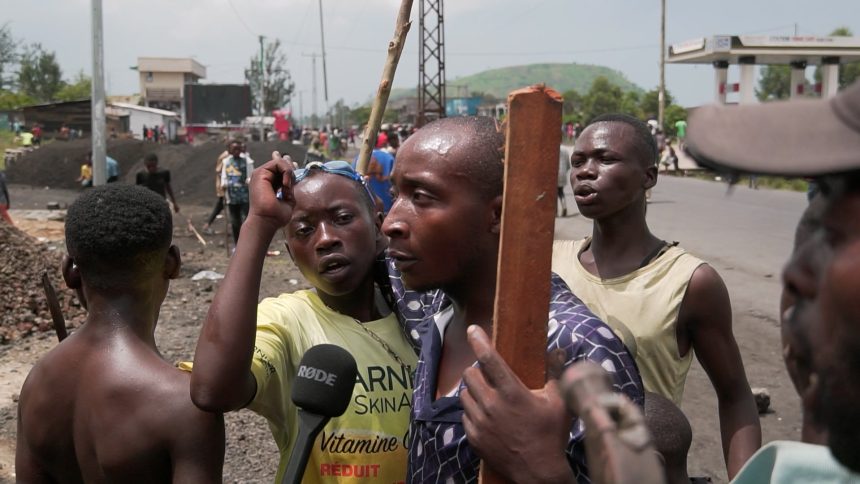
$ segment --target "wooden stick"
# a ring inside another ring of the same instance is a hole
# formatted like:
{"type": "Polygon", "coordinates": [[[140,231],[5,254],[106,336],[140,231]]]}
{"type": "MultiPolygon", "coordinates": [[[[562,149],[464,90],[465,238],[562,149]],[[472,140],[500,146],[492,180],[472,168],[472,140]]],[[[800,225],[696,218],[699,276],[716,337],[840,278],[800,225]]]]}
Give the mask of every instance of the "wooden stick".
{"type": "Polygon", "coordinates": [[[365,175],[371,155],[376,143],[377,136],[390,93],[396,69],[404,46],[406,37],[411,25],[410,16],[412,8],[413,0],[402,0],[396,23],[394,35],[388,46],[388,55],[384,68],[381,81],[378,88],[377,95],[373,102],[362,145],[356,166],[356,171],[365,175]]]}
{"type": "Polygon", "coordinates": [[[47,271],[43,271],[41,280],[48,304],[49,311],[51,315],[54,329],[57,335],[59,342],[62,342],[68,335],[64,318],[56,293],[52,284],[50,281],[47,271]]]}
{"type": "MultiPolygon", "coordinates": [[[[547,326],[550,295],[551,263],[556,207],[556,186],[561,130],[562,98],[557,92],[540,84],[512,92],[508,97],[509,111],[506,141],[503,207],[494,313],[493,338],[496,349],[525,385],[533,389],[544,387],[547,344],[547,326]]],[[[483,484],[507,482],[504,478],[483,464],[480,475],[483,484]]]]}
{"type": "Polygon", "coordinates": [[[208,245],[206,241],[196,229],[193,224],[191,219],[190,216],[186,215],[187,222],[187,226],[193,233],[196,237],[197,239],[204,247],[208,245]]]}

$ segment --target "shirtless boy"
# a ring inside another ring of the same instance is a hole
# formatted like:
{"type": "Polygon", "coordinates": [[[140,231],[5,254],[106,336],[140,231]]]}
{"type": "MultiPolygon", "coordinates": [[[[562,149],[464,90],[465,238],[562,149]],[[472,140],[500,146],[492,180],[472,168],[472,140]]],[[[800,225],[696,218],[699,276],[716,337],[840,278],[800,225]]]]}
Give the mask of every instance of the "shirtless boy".
{"type": "Polygon", "coordinates": [[[142,187],[113,184],[86,191],[68,210],[65,233],[68,253],[61,267],[67,286],[76,290],[88,313],[86,324],[42,358],[31,371],[21,391],[18,418],[16,468],[18,483],[90,482],[183,482],[194,483],[221,482],[224,448],[224,431],[222,415],[199,410],[189,398],[189,376],[162,358],[155,344],[154,331],[170,280],[178,276],[181,262],[177,247],[172,245],[172,217],[166,201],[155,193],[142,187]]]}

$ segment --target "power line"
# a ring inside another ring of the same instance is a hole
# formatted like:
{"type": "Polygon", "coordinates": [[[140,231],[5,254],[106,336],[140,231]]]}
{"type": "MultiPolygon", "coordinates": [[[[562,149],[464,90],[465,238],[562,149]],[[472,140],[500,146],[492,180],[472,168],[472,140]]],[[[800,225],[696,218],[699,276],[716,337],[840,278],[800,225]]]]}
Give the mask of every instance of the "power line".
{"type": "Polygon", "coordinates": [[[237,18],[249,34],[256,38],[257,36],[248,25],[244,20],[239,12],[235,7],[232,2],[232,0],[228,0],[229,5],[235,14],[237,18]]]}

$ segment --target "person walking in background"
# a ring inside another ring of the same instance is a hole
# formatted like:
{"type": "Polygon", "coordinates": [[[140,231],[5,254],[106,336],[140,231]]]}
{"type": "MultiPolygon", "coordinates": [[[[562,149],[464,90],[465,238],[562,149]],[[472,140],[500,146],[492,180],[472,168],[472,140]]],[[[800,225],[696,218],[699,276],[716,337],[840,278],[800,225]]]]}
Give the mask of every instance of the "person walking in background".
{"type": "Polygon", "coordinates": [[[159,194],[164,198],[169,198],[175,212],[178,213],[180,210],[172,190],[171,183],[171,176],[169,170],[159,170],[158,165],[158,157],[153,153],[149,153],[144,159],[145,170],[138,172],[136,176],[136,185],[141,185],[159,194]]]}
{"type": "Polygon", "coordinates": [[[224,189],[221,180],[221,173],[223,165],[223,160],[230,156],[230,147],[234,141],[230,141],[227,145],[225,151],[218,156],[215,169],[215,187],[217,200],[209,217],[203,227],[203,231],[207,233],[211,232],[211,225],[224,208],[224,189]]]}
{"type": "MultiPolygon", "coordinates": [[[[567,147],[563,146],[560,148],[559,161],[559,170],[557,180],[557,196],[562,208],[562,217],[567,217],[567,212],[566,197],[564,191],[568,183],[568,176],[570,168],[570,158],[572,150],[567,147]]],[[[569,122],[568,124],[572,131],[572,126],[569,122]]]]}
{"type": "Polygon", "coordinates": [[[224,190],[227,208],[232,228],[234,243],[238,242],[239,234],[241,227],[249,213],[249,191],[248,184],[254,168],[254,161],[248,156],[243,156],[243,146],[241,142],[235,141],[230,144],[230,155],[223,160],[221,174],[221,184],[224,190]]]}
{"type": "Polygon", "coordinates": [[[32,140],[33,146],[37,148],[40,147],[43,133],[42,129],[38,123],[37,123],[32,126],[31,132],[33,136],[32,140]]]}
{"type": "Polygon", "coordinates": [[[118,162],[113,158],[109,156],[106,156],[106,167],[107,183],[113,183],[118,181],[120,175],[118,162]]]}

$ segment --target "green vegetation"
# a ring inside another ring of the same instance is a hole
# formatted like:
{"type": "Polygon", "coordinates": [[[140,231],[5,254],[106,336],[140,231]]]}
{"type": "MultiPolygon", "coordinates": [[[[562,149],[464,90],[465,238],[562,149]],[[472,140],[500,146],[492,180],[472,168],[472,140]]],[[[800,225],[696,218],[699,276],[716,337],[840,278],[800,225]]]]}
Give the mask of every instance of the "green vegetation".
{"type": "MultiPolygon", "coordinates": [[[[504,101],[510,91],[538,83],[543,83],[561,92],[574,90],[580,94],[585,94],[597,78],[602,77],[625,92],[633,91],[639,93],[644,92],[641,88],[627,79],[621,72],[604,66],[572,63],[568,64],[538,64],[515,66],[489,70],[451,80],[447,84],[447,97],[463,97],[473,95],[489,96],[504,101]]],[[[397,88],[392,90],[390,98],[392,100],[416,95],[417,88],[397,88]]]]}
{"type": "Polygon", "coordinates": [[[14,133],[3,129],[0,133],[0,151],[5,151],[5,149],[14,148],[18,146],[14,142],[14,133]]]}
{"type": "MultiPolygon", "coordinates": [[[[625,91],[605,77],[598,77],[592,83],[587,92],[583,95],[575,90],[571,90],[563,92],[563,122],[586,124],[592,119],[603,114],[621,112],[641,119],[656,118],[658,113],[658,90],[654,89],[643,93],[639,91],[625,91]]],[[[673,103],[673,98],[667,90],[665,94],[664,132],[669,136],[676,136],[675,123],[679,120],[686,119],[687,113],[684,108],[673,103]]]]}
{"type": "Polygon", "coordinates": [[[0,28],[0,110],[13,110],[30,104],[86,99],[90,97],[91,81],[82,71],[69,81],[64,80],[55,52],[45,50],[40,44],[36,43],[25,46],[18,40],[14,38],[8,24],[2,24],[0,28]]]}

